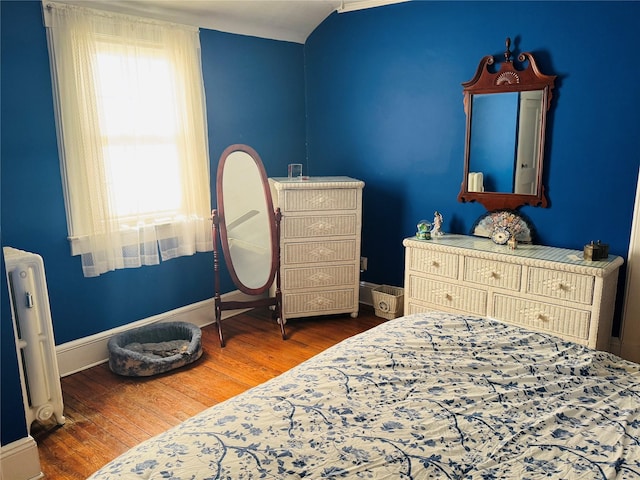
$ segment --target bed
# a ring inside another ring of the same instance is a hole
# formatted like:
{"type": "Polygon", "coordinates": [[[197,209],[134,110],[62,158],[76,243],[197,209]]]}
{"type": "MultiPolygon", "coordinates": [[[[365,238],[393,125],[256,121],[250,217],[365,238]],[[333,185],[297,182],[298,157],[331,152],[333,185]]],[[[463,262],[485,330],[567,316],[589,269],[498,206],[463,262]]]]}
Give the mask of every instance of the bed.
{"type": "Polygon", "coordinates": [[[283,479],[287,478],[438,479],[623,479],[640,478],[640,365],[551,336],[488,319],[436,312],[400,317],[348,339],[270,381],[196,415],[180,425],[137,446],[100,469],[89,479],[283,479]]]}

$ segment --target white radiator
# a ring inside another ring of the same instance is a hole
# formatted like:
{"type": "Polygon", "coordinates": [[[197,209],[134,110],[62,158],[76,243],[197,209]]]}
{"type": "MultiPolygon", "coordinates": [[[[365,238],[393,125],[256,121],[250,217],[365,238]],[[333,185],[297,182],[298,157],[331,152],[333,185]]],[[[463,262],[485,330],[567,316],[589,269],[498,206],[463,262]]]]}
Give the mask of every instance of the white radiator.
{"type": "Polygon", "coordinates": [[[52,418],[59,424],[64,423],[62,394],[57,360],[48,293],[43,260],[39,255],[9,247],[3,247],[4,253],[18,360],[27,427],[30,434],[32,422],[37,421],[41,423],[50,422],[52,418]]]}

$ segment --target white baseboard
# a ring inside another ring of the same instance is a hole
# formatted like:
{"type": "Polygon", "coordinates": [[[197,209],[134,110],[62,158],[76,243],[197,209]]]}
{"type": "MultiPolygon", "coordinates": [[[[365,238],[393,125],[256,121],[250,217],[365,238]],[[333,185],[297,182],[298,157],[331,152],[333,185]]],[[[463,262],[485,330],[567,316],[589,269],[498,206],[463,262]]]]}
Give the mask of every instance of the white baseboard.
{"type": "Polygon", "coordinates": [[[30,435],[26,437],[18,440],[1,447],[0,456],[0,480],[33,480],[43,478],[36,442],[30,435]]]}
{"type": "Polygon", "coordinates": [[[610,339],[609,350],[609,352],[613,353],[616,355],[620,356],[621,354],[621,345],[620,338],[618,337],[613,337],[613,335],[610,339]]]}
{"type": "MultiPolygon", "coordinates": [[[[209,299],[183,307],[103,332],[56,346],[57,358],[60,376],[64,377],[108,361],[108,350],[107,345],[110,338],[127,330],[161,322],[180,321],[186,321],[201,327],[214,323],[214,299],[209,299]]],[[[360,303],[373,306],[371,290],[378,285],[366,282],[360,282],[360,303]]],[[[248,300],[256,297],[249,297],[238,290],[222,295],[223,301],[239,301],[248,300]]],[[[241,312],[243,310],[223,311],[223,320],[241,312]]]]}
{"type": "MultiPolygon", "coordinates": [[[[201,327],[214,323],[214,299],[209,299],[154,316],[116,328],[56,346],[58,365],[61,378],[108,361],[109,356],[107,345],[110,338],[127,330],[161,322],[185,321],[201,327]]],[[[252,298],[239,291],[235,291],[222,295],[223,301],[242,301],[252,298]]],[[[241,312],[243,310],[223,311],[223,320],[241,312]]]]}
{"type": "MultiPolygon", "coordinates": [[[[108,350],[107,346],[109,339],[113,336],[128,330],[155,323],[174,321],[186,321],[201,327],[214,323],[214,302],[212,298],[204,301],[193,304],[138,321],[127,325],[56,346],[58,364],[61,377],[67,376],[91,367],[108,361],[108,350]]],[[[361,280],[359,291],[359,303],[373,307],[372,289],[380,285],[361,280]]],[[[238,291],[233,291],[222,296],[224,301],[239,301],[251,299],[250,297],[238,291]]],[[[618,338],[614,337],[611,340],[610,350],[614,353],[620,352],[620,343],[618,338]]],[[[223,320],[241,312],[241,310],[223,312],[223,320]]]]}
{"type": "Polygon", "coordinates": [[[359,291],[359,303],[361,303],[369,306],[373,306],[373,300],[372,289],[380,285],[364,281],[361,281],[359,291]]]}

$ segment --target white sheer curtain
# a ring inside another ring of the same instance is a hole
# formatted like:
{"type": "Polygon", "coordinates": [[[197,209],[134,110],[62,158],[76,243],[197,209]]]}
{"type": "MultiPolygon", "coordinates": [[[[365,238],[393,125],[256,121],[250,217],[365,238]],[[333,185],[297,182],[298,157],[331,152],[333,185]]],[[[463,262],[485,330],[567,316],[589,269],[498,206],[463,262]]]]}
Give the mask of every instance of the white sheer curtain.
{"type": "Polygon", "coordinates": [[[156,264],[161,260],[212,250],[210,215],[210,182],[204,90],[201,70],[199,34],[196,28],[62,4],[46,3],[44,7],[49,43],[67,221],[72,255],[81,255],[84,276],[96,276],[114,269],[156,264]]]}

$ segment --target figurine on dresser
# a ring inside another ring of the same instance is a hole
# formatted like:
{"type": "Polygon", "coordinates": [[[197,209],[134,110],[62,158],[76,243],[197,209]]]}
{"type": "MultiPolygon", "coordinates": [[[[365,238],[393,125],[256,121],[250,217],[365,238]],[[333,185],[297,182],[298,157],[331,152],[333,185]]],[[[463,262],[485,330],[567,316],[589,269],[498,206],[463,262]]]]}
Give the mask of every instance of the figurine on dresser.
{"type": "Polygon", "coordinates": [[[432,235],[438,237],[436,236],[441,236],[445,234],[442,230],[443,217],[442,216],[438,211],[435,211],[434,214],[433,226],[432,235]]]}
{"type": "Polygon", "coordinates": [[[421,220],[417,225],[417,229],[416,238],[424,240],[430,240],[431,236],[432,224],[426,220],[421,220]]]}

